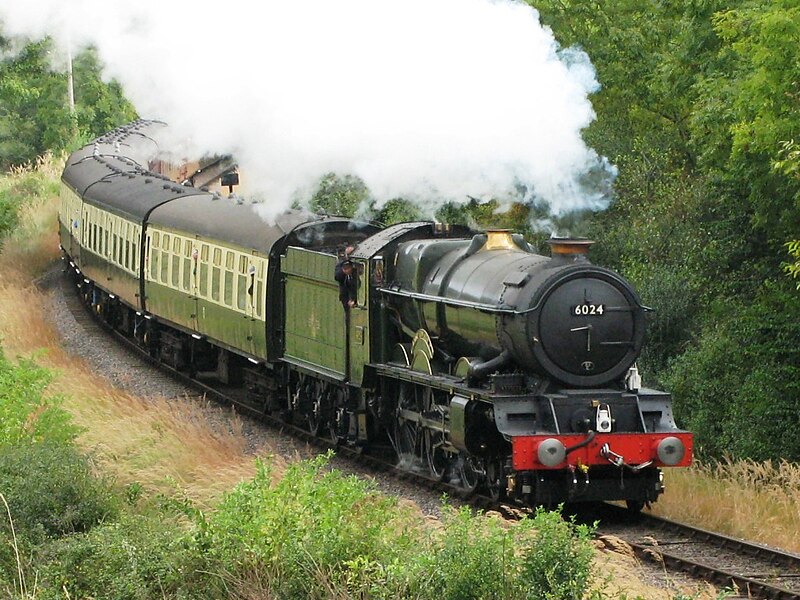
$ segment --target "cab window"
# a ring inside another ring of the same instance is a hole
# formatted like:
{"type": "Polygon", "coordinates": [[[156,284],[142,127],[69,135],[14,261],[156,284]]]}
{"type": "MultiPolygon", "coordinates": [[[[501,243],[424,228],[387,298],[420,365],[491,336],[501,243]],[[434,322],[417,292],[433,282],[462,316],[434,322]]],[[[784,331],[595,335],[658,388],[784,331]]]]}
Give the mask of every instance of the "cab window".
{"type": "Polygon", "coordinates": [[[366,306],[366,292],[368,286],[364,285],[365,265],[363,262],[356,262],[357,282],[357,306],[366,306]]]}

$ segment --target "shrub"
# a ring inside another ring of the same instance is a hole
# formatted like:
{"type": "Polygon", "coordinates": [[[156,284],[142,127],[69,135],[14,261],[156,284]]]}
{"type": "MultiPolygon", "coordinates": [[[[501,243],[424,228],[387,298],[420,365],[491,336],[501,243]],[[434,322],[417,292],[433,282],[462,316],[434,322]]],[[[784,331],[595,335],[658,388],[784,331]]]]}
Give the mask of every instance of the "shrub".
{"type": "Polygon", "coordinates": [[[77,532],[85,532],[95,525],[116,515],[118,511],[118,501],[108,483],[94,477],[85,458],[72,446],[49,443],[38,443],[14,446],[0,449],[0,489],[8,502],[17,534],[36,542],[77,532]]]}
{"type": "Polygon", "coordinates": [[[671,365],[666,381],[676,400],[676,415],[682,424],[696,433],[696,445],[708,456],[719,458],[728,453],[734,458],[800,460],[800,442],[795,433],[800,424],[796,406],[800,393],[800,304],[790,282],[765,285],[755,299],[731,300],[718,303],[710,323],[702,332],[696,344],[671,365]]]}
{"type": "Polygon", "coordinates": [[[496,520],[474,515],[467,507],[458,510],[444,506],[443,511],[443,529],[414,562],[418,567],[412,572],[414,577],[407,585],[417,593],[427,598],[460,599],[501,599],[509,597],[508,568],[512,566],[514,549],[511,534],[496,520]]]}
{"type": "Polygon", "coordinates": [[[514,525],[463,509],[443,508],[442,527],[421,524],[408,512],[398,508],[394,500],[377,495],[369,483],[325,469],[326,457],[291,465],[280,482],[272,483],[270,468],[260,462],[255,480],[241,484],[229,495],[210,519],[193,510],[196,527],[194,555],[199,568],[217,574],[215,593],[247,597],[296,598],[450,599],[491,598],[570,600],[585,595],[591,564],[590,528],[562,520],[560,514],[538,511],[534,517],[514,525]]]}
{"type": "Polygon", "coordinates": [[[221,575],[220,581],[231,580],[238,589],[253,587],[269,590],[278,597],[328,598],[327,590],[336,587],[360,587],[363,582],[354,577],[349,565],[363,565],[363,558],[389,560],[408,544],[401,533],[388,534],[392,523],[394,500],[374,494],[372,485],[352,476],[346,476],[338,471],[323,471],[328,458],[323,457],[291,465],[279,482],[273,484],[270,469],[259,461],[255,479],[240,485],[224,499],[216,514],[208,522],[198,515],[198,549],[213,563],[208,567],[221,575]]]}
{"type": "Polygon", "coordinates": [[[38,160],[36,165],[32,167],[14,169],[10,174],[0,178],[0,247],[3,240],[19,223],[19,211],[22,204],[26,202],[46,199],[58,195],[59,188],[58,179],[50,171],[55,161],[52,156],[48,155],[38,160]]]}
{"type": "Polygon", "coordinates": [[[590,575],[593,553],[590,542],[593,529],[586,525],[578,525],[572,520],[564,520],[559,513],[537,509],[535,516],[532,520],[523,521],[518,534],[519,546],[522,550],[520,575],[519,580],[524,598],[533,599],[555,600],[581,598],[585,595],[590,575]],[[533,533],[533,539],[526,545],[523,539],[533,533]]]}
{"type": "Polygon", "coordinates": [[[8,361],[0,349],[0,448],[20,443],[47,440],[52,443],[65,443],[74,439],[79,429],[71,423],[71,419],[68,413],[59,407],[60,402],[58,398],[44,399],[43,392],[50,379],[50,375],[45,369],[38,367],[30,361],[21,361],[19,365],[13,365],[8,361]]]}
{"type": "Polygon", "coordinates": [[[7,192],[0,190],[0,243],[2,242],[2,238],[6,236],[16,225],[18,221],[17,214],[17,203],[13,201],[7,192]]]}
{"type": "Polygon", "coordinates": [[[473,513],[469,508],[456,509],[443,507],[443,528],[440,536],[435,536],[415,562],[418,566],[408,587],[414,591],[413,597],[461,600],[478,599],[571,600],[584,597],[588,590],[593,554],[590,542],[592,528],[563,519],[560,513],[538,509],[532,518],[526,518],[515,524],[473,513]]]}
{"type": "Polygon", "coordinates": [[[126,515],[116,522],[99,525],[87,533],[68,536],[52,542],[43,549],[38,556],[40,597],[47,598],[73,598],[142,599],[184,596],[203,597],[204,586],[197,581],[199,575],[185,562],[189,557],[186,533],[170,515],[126,515]]]}

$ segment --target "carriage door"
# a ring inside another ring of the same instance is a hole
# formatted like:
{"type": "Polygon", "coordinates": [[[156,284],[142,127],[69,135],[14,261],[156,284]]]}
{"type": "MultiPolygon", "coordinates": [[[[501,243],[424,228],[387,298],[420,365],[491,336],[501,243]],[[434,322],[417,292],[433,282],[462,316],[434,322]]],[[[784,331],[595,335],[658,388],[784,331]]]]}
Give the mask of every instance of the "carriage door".
{"type": "Polygon", "coordinates": [[[369,321],[368,298],[369,281],[366,271],[366,263],[362,261],[356,261],[356,265],[358,277],[357,305],[350,309],[349,328],[349,380],[356,384],[360,384],[363,378],[364,364],[369,362],[369,333],[368,329],[369,321]]]}
{"type": "MultiPolygon", "coordinates": [[[[189,253],[189,296],[191,304],[191,328],[195,331],[200,331],[200,325],[199,312],[201,309],[199,298],[201,296],[201,273],[207,274],[207,267],[202,268],[201,251],[201,244],[196,237],[194,240],[186,240],[187,244],[190,244],[189,253]]],[[[208,254],[208,246],[205,244],[205,253],[208,254]]],[[[206,287],[207,283],[202,287],[206,287]]]]}
{"type": "Polygon", "coordinates": [[[265,339],[265,331],[260,331],[259,324],[257,320],[258,310],[257,302],[261,297],[260,289],[257,294],[257,289],[260,285],[260,278],[257,284],[258,260],[254,251],[249,256],[244,254],[237,255],[237,310],[243,313],[245,339],[242,347],[252,354],[259,356],[265,356],[265,348],[261,347],[265,339]]]}

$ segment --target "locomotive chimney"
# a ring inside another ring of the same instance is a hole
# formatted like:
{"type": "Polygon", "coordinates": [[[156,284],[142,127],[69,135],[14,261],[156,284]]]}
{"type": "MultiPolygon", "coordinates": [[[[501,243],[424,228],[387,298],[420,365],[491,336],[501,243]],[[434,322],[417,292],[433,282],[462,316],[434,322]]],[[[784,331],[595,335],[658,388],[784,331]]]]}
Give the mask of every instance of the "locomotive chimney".
{"type": "Polygon", "coordinates": [[[546,242],[550,245],[552,258],[557,259],[561,262],[572,262],[584,260],[588,260],[587,256],[590,246],[594,244],[594,241],[583,238],[552,238],[546,242]]]}

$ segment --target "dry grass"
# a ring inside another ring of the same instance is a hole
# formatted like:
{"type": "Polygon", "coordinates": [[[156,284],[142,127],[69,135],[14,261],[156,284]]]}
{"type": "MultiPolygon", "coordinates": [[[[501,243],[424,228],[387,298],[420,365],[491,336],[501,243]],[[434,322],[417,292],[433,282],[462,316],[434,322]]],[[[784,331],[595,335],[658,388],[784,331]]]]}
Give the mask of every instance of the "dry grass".
{"type": "MultiPolygon", "coordinates": [[[[72,413],[77,424],[85,429],[78,442],[90,452],[98,467],[122,483],[136,482],[153,491],[173,492],[177,487],[198,501],[211,501],[222,492],[253,473],[253,458],[244,452],[244,439],[237,430],[236,419],[225,432],[210,425],[209,411],[224,410],[196,400],[141,399],[116,389],[81,360],[67,354],[60,346],[59,335],[47,317],[51,300],[31,283],[58,259],[57,220],[58,198],[26,202],[20,217],[20,225],[4,244],[0,259],[0,342],[8,358],[19,356],[34,357],[37,363],[52,370],[56,374],[48,392],[64,397],[64,407],[72,413]]],[[[11,178],[25,178],[26,172],[12,173],[11,178]]],[[[54,169],[49,162],[43,169],[54,169]]],[[[278,460],[277,471],[282,471],[278,460]]]]}
{"type": "Polygon", "coordinates": [[[697,463],[687,470],[668,470],[666,477],[666,492],[654,507],[656,514],[712,530],[782,548],[800,553],[800,465],[783,461],[776,463],[769,461],[763,462],[725,460],[717,464],[697,463]]]}

